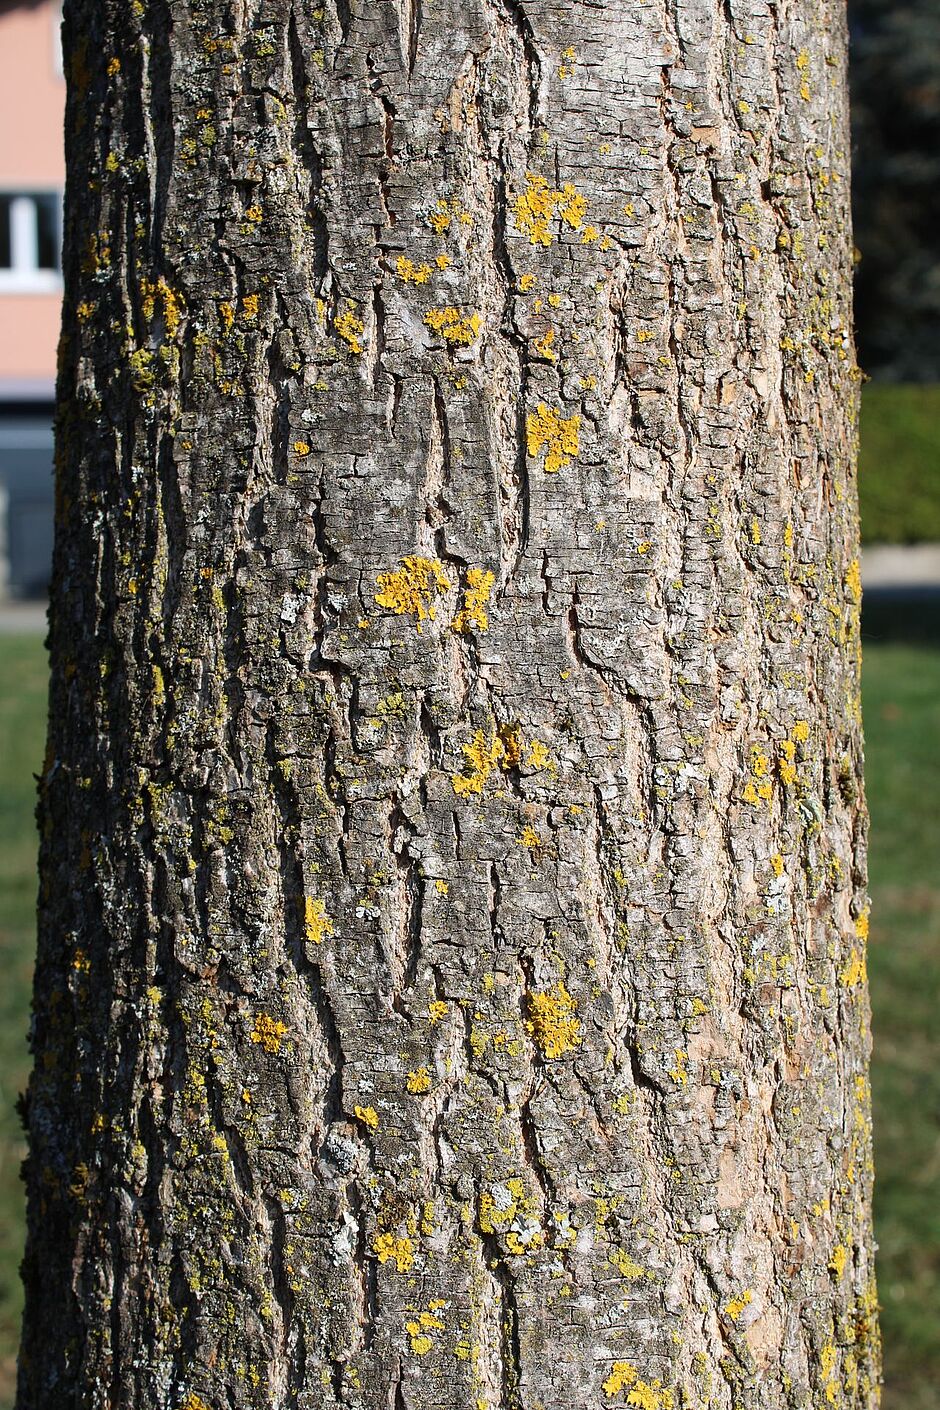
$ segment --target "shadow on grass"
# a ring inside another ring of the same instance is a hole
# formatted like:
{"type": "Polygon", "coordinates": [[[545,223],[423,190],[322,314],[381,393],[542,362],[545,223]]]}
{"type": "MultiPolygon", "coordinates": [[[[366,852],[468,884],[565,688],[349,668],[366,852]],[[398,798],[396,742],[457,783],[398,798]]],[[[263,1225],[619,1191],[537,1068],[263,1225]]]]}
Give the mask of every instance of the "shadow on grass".
{"type": "Polygon", "coordinates": [[[940,586],[936,587],[870,588],[864,592],[862,612],[862,645],[901,642],[936,646],[940,645],[940,586]]]}

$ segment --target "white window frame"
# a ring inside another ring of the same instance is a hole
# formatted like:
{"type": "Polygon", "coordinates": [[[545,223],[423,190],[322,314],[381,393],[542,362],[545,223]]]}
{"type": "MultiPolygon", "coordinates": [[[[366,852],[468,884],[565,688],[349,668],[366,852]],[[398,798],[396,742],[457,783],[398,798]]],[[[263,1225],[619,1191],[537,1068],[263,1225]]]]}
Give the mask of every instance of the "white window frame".
{"type": "Polygon", "coordinates": [[[55,194],[59,200],[61,212],[61,192],[35,190],[28,192],[12,190],[0,190],[0,195],[11,198],[9,211],[11,268],[0,268],[0,293],[56,293],[62,290],[62,278],[60,270],[43,269],[38,266],[38,248],[37,233],[38,223],[37,196],[55,194]]]}
{"type": "Polygon", "coordinates": [[[62,7],[61,0],[52,6],[51,20],[52,24],[52,51],[53,73],[58,78],[64,78],[64,70],[61,35],[62,17],[62,7]]]}

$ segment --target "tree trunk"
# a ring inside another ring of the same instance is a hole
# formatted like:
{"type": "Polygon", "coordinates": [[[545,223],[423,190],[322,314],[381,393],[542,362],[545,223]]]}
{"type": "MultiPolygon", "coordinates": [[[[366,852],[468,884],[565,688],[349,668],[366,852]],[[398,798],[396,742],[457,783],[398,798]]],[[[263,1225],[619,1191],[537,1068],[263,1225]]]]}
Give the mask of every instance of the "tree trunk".
{"type": "Polygon", "coordinates": [[[66,0],[69,172],[49,749],[41,783],[41,913],[29,1127],[29,1237],[18,1410],[567,1410],[875,1407],[878,1361],[871,1232],[864,808],[860,782],[858,575],[844,19],[841,0],[712,1],[328,0],[328,8],[174,0],[116,6],[66,0]]]}

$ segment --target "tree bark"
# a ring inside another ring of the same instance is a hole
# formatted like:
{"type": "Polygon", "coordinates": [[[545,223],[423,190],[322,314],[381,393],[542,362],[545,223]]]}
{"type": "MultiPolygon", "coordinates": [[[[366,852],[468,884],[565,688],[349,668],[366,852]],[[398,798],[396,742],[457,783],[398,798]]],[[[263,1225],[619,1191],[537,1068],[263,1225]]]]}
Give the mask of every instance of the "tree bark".
{"type": "Polygon", "coordinates": [[[29,1233],[18,1410],[465,1410],[874,1408],[879,1374],[871,1231],[864,807],[860,783],[859,616],[844,14],[841,1],[335,0],[319,10],[286,1],[142,0],[123,6],[67,0],[68,185],[49,747],[41,782],[41,905],[28,1128],[29,1233]]]}

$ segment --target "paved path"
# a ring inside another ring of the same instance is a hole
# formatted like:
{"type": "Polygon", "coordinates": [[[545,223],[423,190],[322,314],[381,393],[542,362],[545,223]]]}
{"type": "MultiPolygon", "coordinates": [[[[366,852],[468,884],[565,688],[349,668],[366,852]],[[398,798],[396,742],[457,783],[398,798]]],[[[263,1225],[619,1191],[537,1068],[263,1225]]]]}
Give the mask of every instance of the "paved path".
{"type": "Polygon", "coordinates": [[[877,545],[863,549],[861,567],[863,589],[940,588],[940,544],[929,543],[913,545],[877,545]]]}
{"type": "Polygon", "coordinates": [[[13,601],[5,603],[0,602],[0,634],[25,634],[29,633],[46,634],[46,602],[19,602],[13,601]]]}

